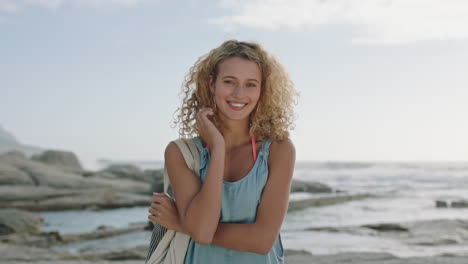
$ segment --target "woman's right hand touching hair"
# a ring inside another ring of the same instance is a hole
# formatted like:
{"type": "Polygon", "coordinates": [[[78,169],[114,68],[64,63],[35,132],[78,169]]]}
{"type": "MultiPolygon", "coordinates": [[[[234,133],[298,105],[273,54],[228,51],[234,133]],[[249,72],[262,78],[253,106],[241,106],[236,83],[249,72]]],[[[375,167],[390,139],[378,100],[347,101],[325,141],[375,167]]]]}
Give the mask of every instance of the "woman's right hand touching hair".
{"type": "Polygon", "coordinates": [[[212,108],[204,108],[196,114],[196,123],[199,133],[201,137],[207,144],[211,149],[222,149],[224,151],[225,146],[225,142],[223,137],[221,133],[211,120],[207,117],[215,114],[212,108]]]}

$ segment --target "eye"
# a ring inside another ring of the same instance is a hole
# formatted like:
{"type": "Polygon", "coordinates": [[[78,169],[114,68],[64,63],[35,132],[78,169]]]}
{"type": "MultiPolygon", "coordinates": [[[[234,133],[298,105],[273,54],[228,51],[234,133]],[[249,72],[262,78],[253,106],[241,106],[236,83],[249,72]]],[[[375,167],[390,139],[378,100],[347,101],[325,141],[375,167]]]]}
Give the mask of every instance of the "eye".
{"type": "Polygon", "coordinates": [[[258,86],[254,83],[248,83],[247,86],[250,87],[255,87],[258,86]]]}
{"type": "Polygon", "coordinates": [[[235,83],[231,80],[224,80],[224,83],[229,84],[235,83]]]}

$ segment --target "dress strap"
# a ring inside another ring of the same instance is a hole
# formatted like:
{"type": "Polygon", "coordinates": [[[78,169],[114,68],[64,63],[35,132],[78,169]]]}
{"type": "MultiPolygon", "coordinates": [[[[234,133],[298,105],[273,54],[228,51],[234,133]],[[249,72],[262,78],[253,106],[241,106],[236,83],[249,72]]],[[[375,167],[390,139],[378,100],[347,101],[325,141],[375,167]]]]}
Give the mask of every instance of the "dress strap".
{"type": "Polygon", "coordinates": [[[257,159],[256,146],[255,136],[253,134],[251,138],[252,145],[252,149],[253,153],[254,163],[255,163],[257,159]]]}

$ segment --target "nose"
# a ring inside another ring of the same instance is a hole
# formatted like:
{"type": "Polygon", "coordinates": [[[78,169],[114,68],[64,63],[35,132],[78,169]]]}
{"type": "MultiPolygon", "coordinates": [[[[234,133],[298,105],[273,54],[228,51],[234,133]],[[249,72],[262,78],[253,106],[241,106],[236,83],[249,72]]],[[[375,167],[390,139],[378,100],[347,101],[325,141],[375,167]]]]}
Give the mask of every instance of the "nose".
{"type": "Polygon", "coordinates": [[[245,87],[243,85],[239,84],[237,84],[234,88],[233,95],[237,97],[242,97],[244,95],[245,91],[245,87]]]}

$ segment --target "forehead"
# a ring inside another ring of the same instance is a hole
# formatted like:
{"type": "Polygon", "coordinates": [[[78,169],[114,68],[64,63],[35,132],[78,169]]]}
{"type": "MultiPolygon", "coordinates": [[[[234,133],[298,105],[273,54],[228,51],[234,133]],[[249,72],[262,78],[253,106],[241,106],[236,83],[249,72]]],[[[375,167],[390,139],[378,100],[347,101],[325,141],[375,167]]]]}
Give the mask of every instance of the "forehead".
{"type": "Polygon", "coordinates": [[[238,78],[254,79],[261,80],[261,72],[259,67],[256,62],[241,58],[237,57],[232,57],[224,60],[219,66],[219,71],[218,76],[222,78],[222,77],[227,76],[232,76],[238,78]]]}

